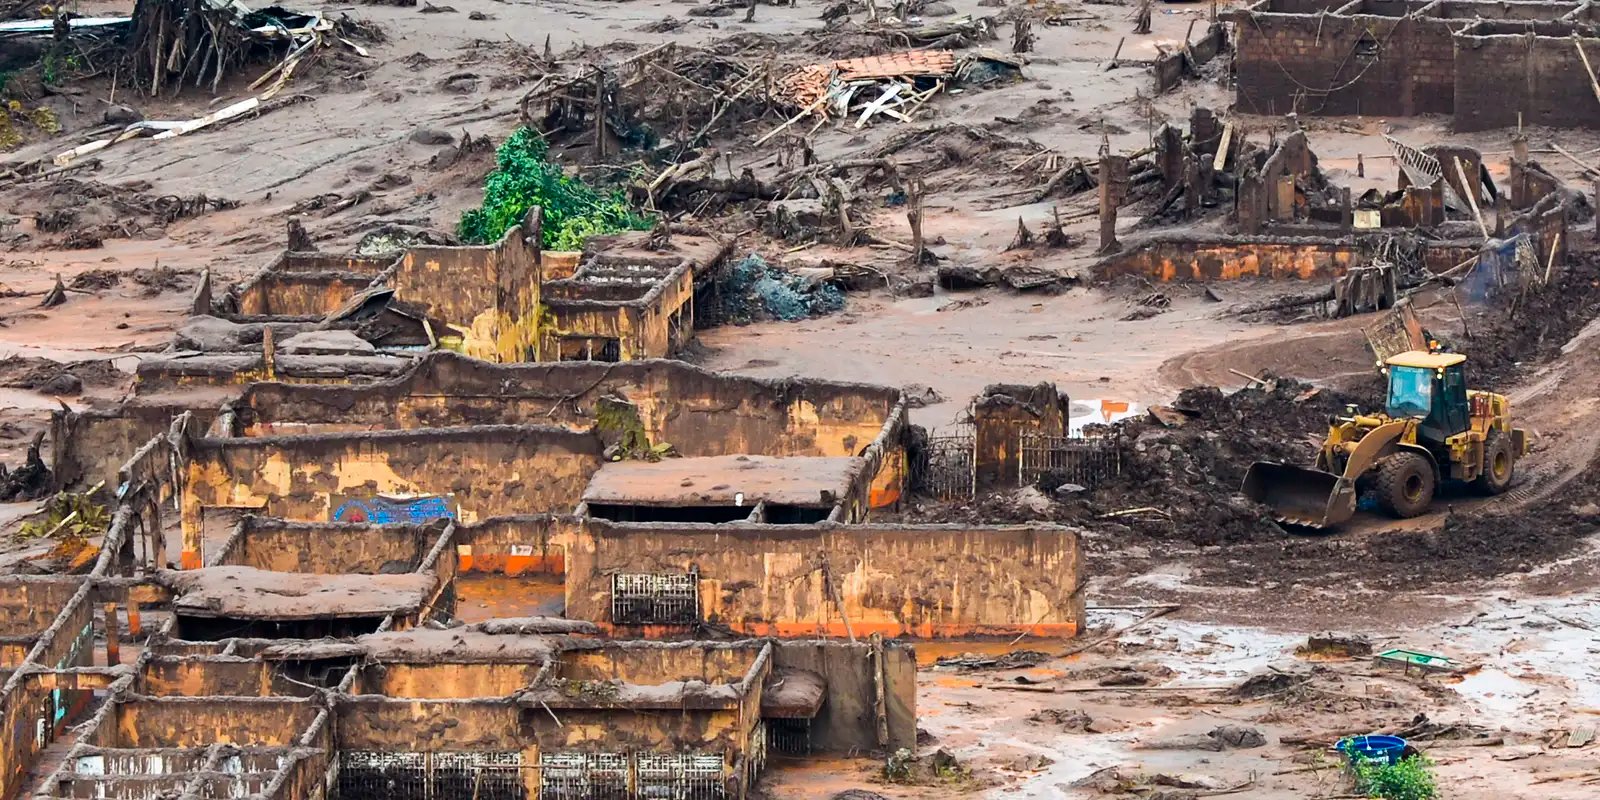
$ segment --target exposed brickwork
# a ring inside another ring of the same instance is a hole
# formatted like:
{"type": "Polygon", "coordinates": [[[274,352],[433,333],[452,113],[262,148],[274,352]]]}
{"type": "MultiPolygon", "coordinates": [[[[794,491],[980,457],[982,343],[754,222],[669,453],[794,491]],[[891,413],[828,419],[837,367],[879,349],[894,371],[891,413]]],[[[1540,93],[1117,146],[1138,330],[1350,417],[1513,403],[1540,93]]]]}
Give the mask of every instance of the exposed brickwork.
{"type": "MultiPolygon", "coordinates": [[[[1319,0],[1269,0],[1234,15],[1237,26],[1237,103],[1242,110],[1262,114],[1405,116],[1434,113],[1455,113],[1457,129],[1472,130],[1516,125],[1520,111],[1523,123],[1567,127],[1600,126],[1600,103],[1595,100],[1571,34],[1594,35],[1591,7],[1571,3],[1385,0],[1363,0],[1319,9],[1319,0]]],[[[1600,62],[1600,39],[1584,39],[1591,62],[1600,62]]]]}

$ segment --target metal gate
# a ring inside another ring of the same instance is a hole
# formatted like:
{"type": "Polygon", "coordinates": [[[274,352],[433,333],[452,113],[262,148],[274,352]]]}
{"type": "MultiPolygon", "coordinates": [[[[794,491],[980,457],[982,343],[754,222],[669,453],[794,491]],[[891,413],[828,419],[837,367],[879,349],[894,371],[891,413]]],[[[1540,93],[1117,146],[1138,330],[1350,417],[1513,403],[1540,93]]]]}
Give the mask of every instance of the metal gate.
{"type": "Polygon", "coordinates": [[[614,574],[612,580],[612,623],[617,624],[691,624],[699,621],[698,575],[691,573],[678,574],[614,574]]]}
{"type": "Polygon", "coordinates": [[[975,435],[962,435],[928,438],[927,464],[922,476],[922,491],[928,495],[943,500],[971,500],[975,490],[975,435]]]}
{"type": "Polygon", "coordinates": [[[1036,484],[1045,474],[1051,474],[1062,482],[1094,487],[1101,482],[1120,474],[1120,455],[1114,439],[1103,437],[1063,437],[1024,432],[1020,437],[1019,482],[1025,486],[1036,484]]]}

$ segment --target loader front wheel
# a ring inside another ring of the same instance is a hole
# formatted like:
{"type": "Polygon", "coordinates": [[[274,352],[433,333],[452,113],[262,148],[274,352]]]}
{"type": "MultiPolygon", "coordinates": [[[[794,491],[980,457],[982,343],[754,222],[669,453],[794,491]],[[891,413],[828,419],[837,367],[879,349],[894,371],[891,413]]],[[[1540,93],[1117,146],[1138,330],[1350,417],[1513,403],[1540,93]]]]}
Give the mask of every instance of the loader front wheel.
{"type": "Polygon", "coordinates": [[[1432,503],[1436,482],[1432,467],[1420,453],[1400,452],[1383,459],[1378,465],[1374,482],[1378,504],[1386,513],[1399,518],[1411,518],[1424,513],[1432,503]]]}
{"type": "Polygon", "coordinates": [[[1512,439],[1498,431],[1490,431],[1484,442],[1484,459],[1479,476],[1473,483],[1473,488],[1480,493],[1486,495],[1497,495],[1506,491],[1510,486],[1514,475],[1515,455],[1512,439]]]}

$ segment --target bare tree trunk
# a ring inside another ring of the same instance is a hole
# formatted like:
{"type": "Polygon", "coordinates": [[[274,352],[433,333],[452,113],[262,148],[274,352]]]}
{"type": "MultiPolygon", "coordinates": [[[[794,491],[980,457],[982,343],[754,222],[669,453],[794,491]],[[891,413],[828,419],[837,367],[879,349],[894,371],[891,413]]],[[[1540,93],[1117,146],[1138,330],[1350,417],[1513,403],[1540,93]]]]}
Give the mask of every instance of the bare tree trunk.
{"type": "Polygon", "coordinates": [[[907,216],[912,236],[912,257],[914,265],[923,263],[925,249],[922,229],[923,213],[923,184],[921,179],[914,178],[907,181],[907,189],[908,207],[907,216]]]}

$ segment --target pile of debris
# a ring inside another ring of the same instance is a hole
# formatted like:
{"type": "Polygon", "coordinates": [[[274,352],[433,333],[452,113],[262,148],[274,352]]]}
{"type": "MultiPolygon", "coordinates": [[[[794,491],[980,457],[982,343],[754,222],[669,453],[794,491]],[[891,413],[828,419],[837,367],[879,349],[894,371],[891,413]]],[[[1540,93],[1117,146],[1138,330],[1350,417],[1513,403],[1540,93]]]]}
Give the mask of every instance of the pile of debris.
{"type": "Polygon", "coordinates": [[[796,115],[758,140],[758,145],[802,119],[814,117],[813,132],[831,119],[855,119],[853,127],[858,129],[879,116],[910,123],[928,100],[957,82],[988,84],[1021,78],[1021,62],[1013,57],[980,51],[959,58],[946,50],[913,50],[809,65],[780,78],[776,92],[788,107],[800,109],[796,115]]]}
{"type": "Polygon", "coordinates": [[[38,181],[17,196],[18,203],[9,210],[11,214],[33,216],[37,233],[49,235],[44,241],[31,241],[31,235],[20,231],[12,232],[6,242],[13,247],[71,249],[97,249],[106,239],[159,237],[166,228],[179,220],[239,206],[235,201],[198,194],[190,197],[148,194],[151,184],[141,181],[118,185],[73,178],[59,178],[54,180],[38,181]]]}
{"type": "MultiPolygon", "coordinates": [[[[1089,490],[1068,492],[1061,497],[1080,520],[1104,519],[1143,535],[1165,539],[1174,537],[1202,546],[1281,537],[1285,534],[1265,509],[1238,493],[1249,464],[1259,460],[1296,464],[1312,463],[1329,418],[1349,404],[1372,405],[1327,389],[1313,387],[1292,379],[1263,376],[1237,392],[1226,394],[1214,387],[1187,388],[1170,407],[1156,407],[1144,418],[1121,422],[1100,433],[1115,436],[1120,453],[1121,474],[1089,490]]],[[[1053,493],[1062,482],[1046,474],[1038,488],[1053,493]]]]}
{"type": "Polygon", "coordinates": [[[522,124],[543,134],[555,149],[568,151],[570,157],[597,163],[623,148],[649,151],[668,144],[679,156],[715,135],[743,129],[774,110],[774,97],[768,92],[777,77],[771,62],[756,68],[706,50],[668,43],[609,65],[591,64],[570,72],[554,69],[540,76],[519,103],[522,124]]]}
{"type": "Polygon", "coordinates": [[[844,307],[844,297],[839,288],[827,280],[827,270],[788,271],[771,264],[757,254],[751,254],[744,259],[725,268],[717,283],[717,293],[720,299],[720,323],[740,324],[763,320],[793,321],[837,312],[844,307]]]}

